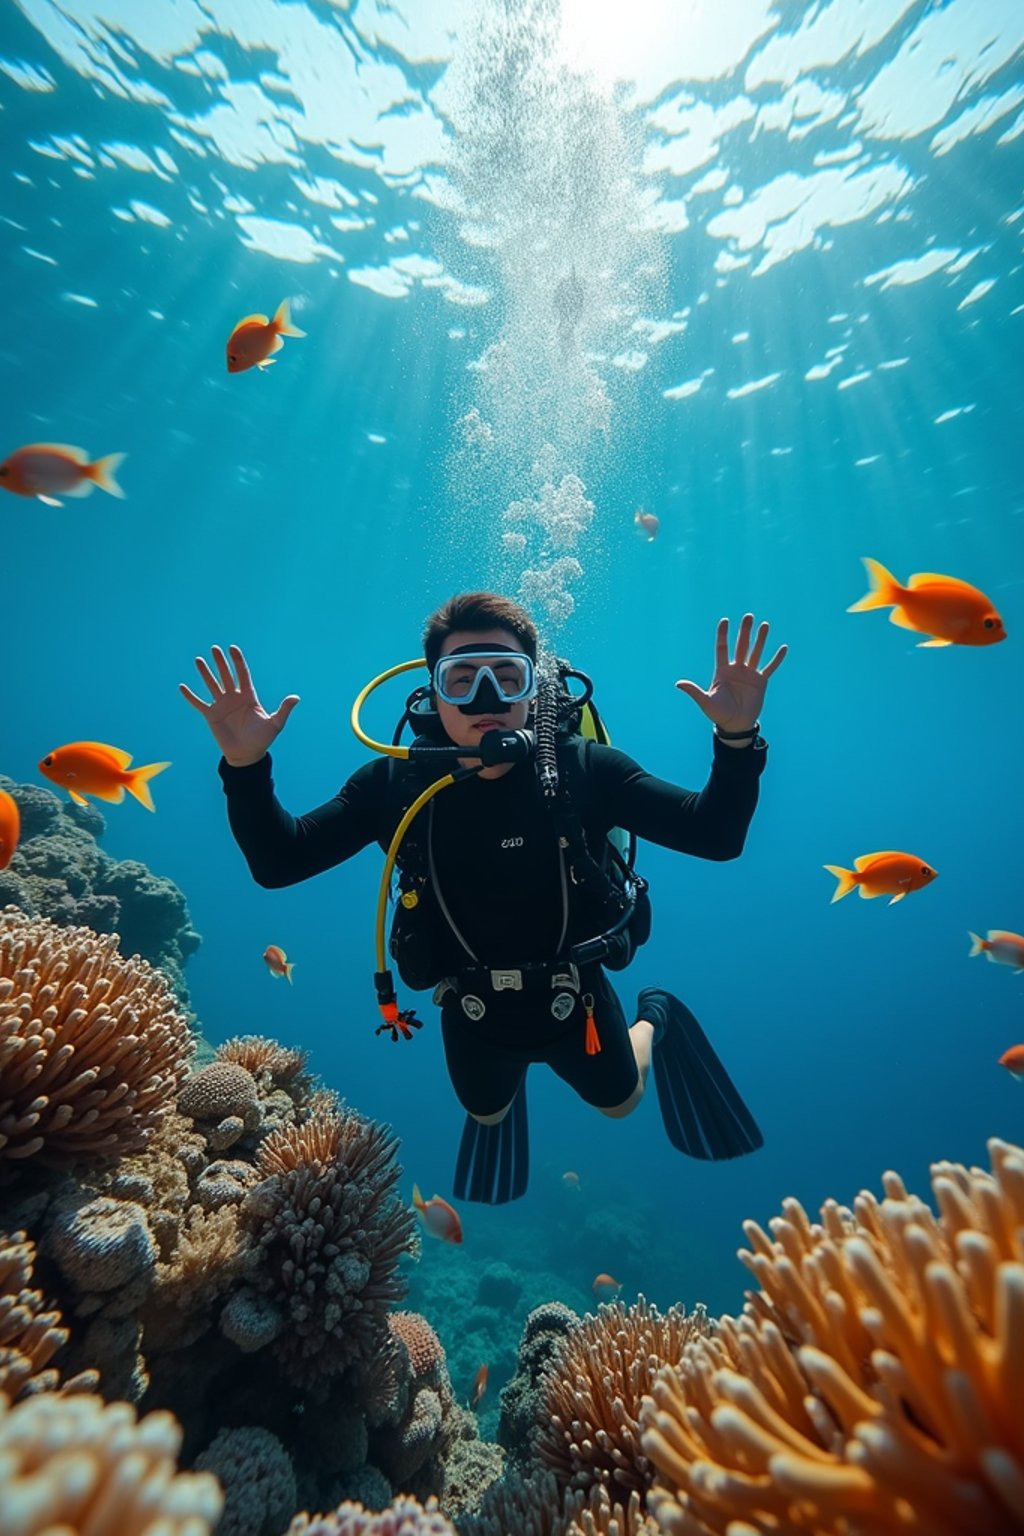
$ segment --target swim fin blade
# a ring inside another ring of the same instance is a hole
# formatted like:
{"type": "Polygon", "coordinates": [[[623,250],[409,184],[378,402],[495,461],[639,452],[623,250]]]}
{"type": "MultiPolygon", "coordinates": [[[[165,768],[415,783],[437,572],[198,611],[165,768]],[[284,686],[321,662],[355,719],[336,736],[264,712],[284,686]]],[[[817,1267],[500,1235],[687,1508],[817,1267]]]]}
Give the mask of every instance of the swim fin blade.
{"type": "Polygon", "coordinates": [[[694,1015],[680,1000],[660,988],[644,988],[639,995],[637,1017],[649,1020],[656,1028],[652,1062],[662,1117],[670,1142],[684,1154],[704,1160],[726,1160],[752,1153],[763,1145],[763,1135],[694,1015]]]}
{"type": "Polygon", "coordinates": [[[458,1200],[490,1204],[503,1204],[519,1198],[526,1192],[529,1172],[528,1118],[524,1078],[505,1117],[495,1125],[484,1125],[467,1115],[458,1154],[454,1180],[454,1196],[458,1200]]]}

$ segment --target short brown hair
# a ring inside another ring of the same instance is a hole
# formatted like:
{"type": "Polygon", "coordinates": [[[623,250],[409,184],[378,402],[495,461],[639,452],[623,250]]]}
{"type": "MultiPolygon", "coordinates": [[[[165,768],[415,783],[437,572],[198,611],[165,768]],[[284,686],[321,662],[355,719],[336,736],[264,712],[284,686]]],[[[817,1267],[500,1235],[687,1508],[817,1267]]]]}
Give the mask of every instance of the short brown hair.
{"type": "Polygon", "coordinates": [[[424,657],[432,671],[440,657],[443,644],[448,635],[456,631],[483,631],[498,627],[506,629],[514,635],[525,653],[536,662],[538,643],[538,630],[526,610],[511,599],[492,592],[477,591],[455,595],[446,601],[427,619],[423,633],[424,657]]]}

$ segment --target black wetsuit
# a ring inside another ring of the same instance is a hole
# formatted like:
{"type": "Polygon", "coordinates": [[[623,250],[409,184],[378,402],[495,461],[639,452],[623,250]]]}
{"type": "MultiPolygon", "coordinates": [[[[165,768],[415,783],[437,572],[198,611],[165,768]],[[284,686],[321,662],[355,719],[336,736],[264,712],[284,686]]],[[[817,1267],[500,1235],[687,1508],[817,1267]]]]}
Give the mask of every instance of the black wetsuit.
{"type": "MultiPolygon", "coordinates": [[[[553,960],[563,917],[558,852],[549,813],[541,798],[533,763],[528,761],[496,779],[469,778],[441,792],[434,802],[432,841],[438,885],[457,928],[482,965],[496,969],[553,960]]],[[[489,994],[484,1018],[469,1020],[454,989],[441,1000],[444,1047],[453,1087],[465,1108],[475,1115],[491,1115],[510,1103],[530,1062],[545,1061],[589,1103],[608,1109],[627,1100],[637,1083],[637,1073],[623,1010],[600,965],[585,968],[580,993],[592,995],[601,1051],[586,1054],[582,1003],[562,1021],[516,991],[489,994]]],[[[755,746],[732,748],[715,741],[712,769],[704,789],[695,793],[654,777],[621,751],[589,742],[585,751],[589,793],[582,821],[588,845],[596,853],[610,828],[619,827],[669,849],[716,861],[738,857],[757,802],[758,782],[768,754],[760,738],[755,746]]],[[[379,758],[357,769],[333,799],[296,819],[275,798],[269,755],[247,768],[220,765],[232,831],[258,884],[270,888],[291,885],[336,866],[375,841],[385,849],[400,815],[388,787],[389,760],[379,758]]],[[[439,978],[454,973],[468,961],[447,925],[435,915],[439,978]]],[[[580,942],[599,931],[593,914],[570,886],[568,943],[580,942]]]]}

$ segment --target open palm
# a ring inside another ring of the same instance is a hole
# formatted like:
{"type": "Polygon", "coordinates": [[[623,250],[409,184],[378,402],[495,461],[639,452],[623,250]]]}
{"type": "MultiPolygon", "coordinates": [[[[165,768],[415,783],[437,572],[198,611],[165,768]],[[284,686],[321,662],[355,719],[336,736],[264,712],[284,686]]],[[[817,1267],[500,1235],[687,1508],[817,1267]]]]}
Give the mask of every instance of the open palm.
{"type": "Polygon", "coordinates": [[[179,689],[185,699],[201,713],[228,763],[236,767],[249,765],[261,759],[282,729],[299,699],[296,695],[288,695],[271,715],[266,712],[257,697],[249,669],[240,647],[233,645],[228,648],[231,660],[219,646],[212,646],[211,651],[216,674],[201,656],[195,662],[198,672],[210,691],[211,701],[205,701],[184,684],[179,684],[179,689]],[[233,662],[237,676],[231,671],[233,662]]]}
{"type": "Polygon", "coordinates": [[[724,731],[734,732],[752,728],[758,719],[769,679],[781,664],[788,649],[782,644],[764,668],[760,666],[769,630],[768,622],[761,622],[751,647],[754,618],[748,612],[740,621],[734,655],[729,657],[729,619],[723,617],[717,625],[714,674],[707,690],[690,680],[679,680],[675,686],[694,700],[709,719],[724,731]]]}

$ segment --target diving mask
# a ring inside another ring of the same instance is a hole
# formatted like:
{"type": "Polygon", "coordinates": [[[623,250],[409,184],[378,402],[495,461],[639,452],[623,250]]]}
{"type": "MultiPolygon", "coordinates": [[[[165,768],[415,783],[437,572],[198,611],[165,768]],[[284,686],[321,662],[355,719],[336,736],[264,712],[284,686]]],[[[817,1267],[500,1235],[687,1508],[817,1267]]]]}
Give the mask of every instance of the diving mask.
{"type": "Polygon", "coordinates": [[[436,697],[468,714],[499,712],[513,704],[532,697],[536,689],[534,662],[524,653],[494,645],[482,650],[468,645],[440,658],[434,668],[432,682],[436,697]]]}

